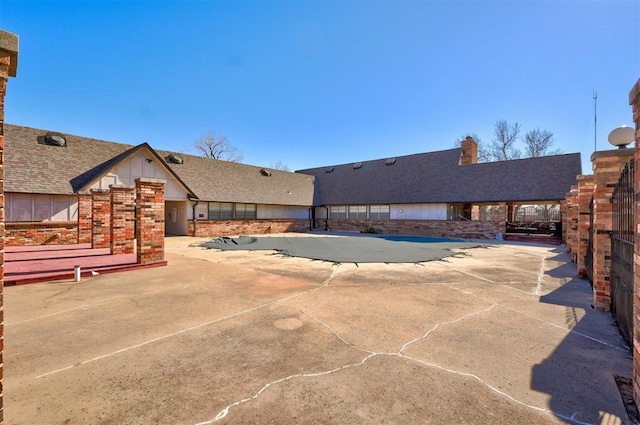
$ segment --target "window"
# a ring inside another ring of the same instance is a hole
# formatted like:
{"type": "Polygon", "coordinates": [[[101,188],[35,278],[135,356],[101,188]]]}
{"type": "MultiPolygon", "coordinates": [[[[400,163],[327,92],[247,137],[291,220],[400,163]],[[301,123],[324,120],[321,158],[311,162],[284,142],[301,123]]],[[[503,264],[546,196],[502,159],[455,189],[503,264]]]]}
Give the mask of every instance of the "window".
{"type": "Polygon", "coordinates": [[[349,219],[358,220],[366,220],[367,216],[367,209],[365,205],[355,206],[352,205],[348,207],[348,217],[349,219]]]}
{"type": "Polygon", "coordinates": [[[237,203],[235,206],[235,219],[242,219],[247,220],[256,219],[256,204],[248,204],[237,203]]]}
{"type": "Polygon", "coordinates": [[[345,206],[330,206],[330,219],[346,219],[347,217],[347,207],[345,206]]]}
{"type": "Polygon", "coordinates": [[[373,220],[386,220],[390,219],[390,209],[389,205],[371,205],[370,208],[369,218],[373,220]]]}
{"type": "Polygon", "coordinates": [[[209,215],[208,220],[228,220],[233,219],[233,203],[209,202],[209,215]]]}

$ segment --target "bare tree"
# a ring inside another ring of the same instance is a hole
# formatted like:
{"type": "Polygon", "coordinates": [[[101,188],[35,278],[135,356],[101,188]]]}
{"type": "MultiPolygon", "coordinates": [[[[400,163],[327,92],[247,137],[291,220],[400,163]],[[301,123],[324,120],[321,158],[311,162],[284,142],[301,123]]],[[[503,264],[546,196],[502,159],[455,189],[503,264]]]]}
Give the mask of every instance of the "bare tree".
{"type": "Polygon", "coordinates": [[[205,157],[232,162],[239,162],[243,159],[243,155],[241,151],[230,143],[226,137],[222,135],[217,135],[213,130],[195,140],[193,145],[197,153],[205,157]]]}
{"type": "Polygon", "coordinates": [[[498,161],[516,159],[520,158],[521,153],[516,146],[520,131],[520,124],[517,122],[512,125],[505,120],[498,120],[495,125],[494,130],[494,138],[490,150],[491,155],[493,159],[498,161]]]}
{"type": "Polygon", "coordinates": [[[271,168],[278,170],[285,171],[291,171],[289,167],[281,161],[279,159],[276,163],[271,166],[271,168]]]}
{"type": "Polygon", "coordinates": [[[466,133],[466,134],[457,139],[454,144],[454,147],[461,147],[461,143],[467,136],[471,136],[477,144],[478,149],[477,153],[478,157],[478,162],[487,162],[491,161],[492,157],[491,153],[489,151],[486,147],[482,142],[479,136],[475,133],[466,133]]]}
{"type": "Polygon", "coordinates": [[[553,133],[549,131],[536,128],[535,130],[531,130],[527,132],[524,138],[525,150],[525,155],[530,158],[552,155],[560,154],[560,149],[550,150],[555,143],[555,139],[553,133]]]}

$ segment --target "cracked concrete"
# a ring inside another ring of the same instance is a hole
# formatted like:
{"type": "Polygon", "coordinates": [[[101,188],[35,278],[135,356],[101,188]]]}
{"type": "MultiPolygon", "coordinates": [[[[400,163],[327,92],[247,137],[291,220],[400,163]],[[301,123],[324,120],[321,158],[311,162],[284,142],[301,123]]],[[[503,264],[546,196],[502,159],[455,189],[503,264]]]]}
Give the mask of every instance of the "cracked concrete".
{"type": "Polygon", "coordinates": [[[5,288],[5,421],[14,424],[49,423],[89,423],[112,424],[314,423],[545,424],[629,424],[613,375],[631,376],[631,357],[609,314],[591,310],[588,282],[573,278],[574,268],[560,247],[504,245],[469,250],[445,260],[418,264],[336,264],[275,256],[262,252],[222,252],[196,248],[194,238],[167,238],[168,267],[86,278],[81,283],[57,282],[5,288]]]}

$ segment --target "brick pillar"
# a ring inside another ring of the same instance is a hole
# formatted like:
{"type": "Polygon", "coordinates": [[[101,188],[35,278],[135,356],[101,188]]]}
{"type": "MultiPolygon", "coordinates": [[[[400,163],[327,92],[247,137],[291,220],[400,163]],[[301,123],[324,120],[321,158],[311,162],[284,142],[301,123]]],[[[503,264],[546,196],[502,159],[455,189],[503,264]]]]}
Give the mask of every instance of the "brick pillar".
{"type": "Polygon", "coordinates": [[[610,236],[612,229],[612,210],[611,197],[620,174],[626,163],[633,158],[634,149],[617,149],[613,150],[594,152],[591,157],[594,175],[594,206],[593,210],[594,222],[593,237],[594,241],[593,254],[593,279],[594,305],[596,309],[606,311],[610,310],[610,287],[609,276],[611,260],[611,241],[610,236]]]}
{"type": "Polygon", "coordinates": [[[3,424],[3,391],[2,387],[3,373],[3,350],[4,320],[3,299],[2,295],[3,289],[4,265],[4,223],[5,219],[4,202],[4,112],[5,111],[4,104],[7,82],[9,77],[15,77],[17,73],[18,45],[18,37],[14,34],[0,30],[0,424],[3,424]]]}
{"type": "Polygon", "coordinates": [[[576,263],[577,259],[576,256],[577,251],[578,229],[578,185],[573,185],[566,199],[567,204],[566,209],[567,216],[566,221],[566,250],[571,256],[571,260],[576,263]]]}
{"type": "Polygon", "coordinates": [[[111,205],[111,222],[110,229],[111,255],[126,254],[132,254],[134,251],[134,244],[135,204],[135,187],[124,185],[110,185],[111,205]]]}
{"type": "Polygon", "coordinates": [[[633,338],[633,373],[632,375],[634,399],[636,406],[640,407],[640,78],[630,92],[629,101],[632,107],[633,120],[635,124],[635,165],[635,201],[636,205],[634,222],[636,227],[634,238],[634,275],[633,338]]]}
{"type": "Polygon", "coordinates": [[[78,194],[78,242],[79,244],[92,242],[92,196],[88,194],[78,194]]]}
{"type": "Polygon", "coordinates": [[[586,278],[587,274],[585,264],[585,256],[587,249],[589,239],[590,225],[590,211],[589,207],[590,201],[593,195],[593,190],[594,186],[593,175],[578,175],[577,216],[578,221],[576,246],[577,268],[577,275],[582,278],[586,278]]]}
{"type": "Polygon", "coordinates": [[[110,229],[110,197],[109,190],[103,189],[96,189],[91,190],[92,202],[92,248],[110,248],[110,238],[111,234],[110,229]]]}
{"type": "Polygon", "coordinates": [[[500,202],[498,205],[498,232],[503,234],[503,236],[506,232],[507,210],[507,206],[506,202],[500,202]]]}
{"type": "Polygon", "coordinates": [[[141,264],[153,263],[164,260],[165,210],[164,194],[165,186],[165,181],[163,180],[144,178],[140,178],[135,180],[136,188],[136,192],[137,262],[141,264]]]}

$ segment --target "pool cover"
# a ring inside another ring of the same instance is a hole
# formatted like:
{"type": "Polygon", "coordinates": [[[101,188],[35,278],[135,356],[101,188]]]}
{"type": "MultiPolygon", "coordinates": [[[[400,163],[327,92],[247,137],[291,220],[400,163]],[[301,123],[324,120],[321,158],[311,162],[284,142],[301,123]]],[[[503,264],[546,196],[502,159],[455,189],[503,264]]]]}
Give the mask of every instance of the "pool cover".
{"type": "Polygon", "coordinates": [[[452,249],[465,249],[488,246],[489,244],[470,241],[451,241],[440,239],[422,237],[374,236],[360,236],[292,237],[251,237],[241,236],[237,238],[222,237],[202,244],[206,248],[226,250],[274,250],[283,255],[294,257],[299,257],[341,263],[416,263],[436,260],[455,255],[452,249]]]}

